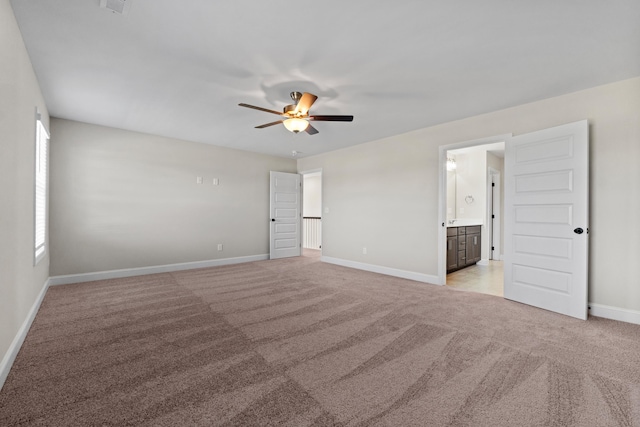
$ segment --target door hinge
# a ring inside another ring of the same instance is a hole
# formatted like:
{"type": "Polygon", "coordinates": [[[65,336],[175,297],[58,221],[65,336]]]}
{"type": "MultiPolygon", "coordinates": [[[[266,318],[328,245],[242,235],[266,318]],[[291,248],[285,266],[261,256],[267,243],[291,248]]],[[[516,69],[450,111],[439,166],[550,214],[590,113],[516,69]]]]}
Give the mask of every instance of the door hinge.
{"type": "Polygon", "coordinates": [[[495,219],[495,215],[492,215],[492,219],[495,219]]]}
{"type": "Polygon", "coordinates": [[[492,182],[492,187],[495,187],[495,183],[492,182]]]}
{"type": "Polygon", "coordinates": [[[491,249],[492,251],[495,250],[495,247],[492,246],[491,249]]]}

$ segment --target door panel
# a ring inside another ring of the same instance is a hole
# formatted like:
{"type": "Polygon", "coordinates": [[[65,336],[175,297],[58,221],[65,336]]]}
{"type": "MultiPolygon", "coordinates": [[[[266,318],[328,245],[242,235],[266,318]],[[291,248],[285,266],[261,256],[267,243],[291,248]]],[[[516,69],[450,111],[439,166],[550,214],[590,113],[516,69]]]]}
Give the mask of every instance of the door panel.
{"type": "Polygon", "coordinates": [[[271,171],[270,176],[270,212],[271,216],[270,223],[270,259],[274,259],[301,255],[301,176],[296,174],[271,171]]]}
{"type": "Polygon", "coordinates": [[[504,294],[506,298],[582,319],[587,319],[587,303],[588,233],[576,234],[573,229],[579,228],[588,229],[588,124],[586,120],[515,137],[505,146],[505,275],[504,294]]]}

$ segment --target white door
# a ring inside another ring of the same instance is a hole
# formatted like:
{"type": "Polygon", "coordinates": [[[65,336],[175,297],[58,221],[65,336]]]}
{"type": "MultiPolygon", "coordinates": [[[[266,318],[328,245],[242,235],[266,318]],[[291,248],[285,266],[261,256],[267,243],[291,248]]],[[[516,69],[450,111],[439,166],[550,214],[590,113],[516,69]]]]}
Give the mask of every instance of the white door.
{"type": "Polygon", "coordinates": [[[297,174],[270,171],[270,180],[270,259],[298,256],[301,256],[301,177],[297,174]]]}
{"type": "Polygon", "coordinates": [[[509,299],[582,319],[587,318],[588,215],[588,124],[585,120],[514,137],[505,146],[505,227],[504,296],[509,299]]]}

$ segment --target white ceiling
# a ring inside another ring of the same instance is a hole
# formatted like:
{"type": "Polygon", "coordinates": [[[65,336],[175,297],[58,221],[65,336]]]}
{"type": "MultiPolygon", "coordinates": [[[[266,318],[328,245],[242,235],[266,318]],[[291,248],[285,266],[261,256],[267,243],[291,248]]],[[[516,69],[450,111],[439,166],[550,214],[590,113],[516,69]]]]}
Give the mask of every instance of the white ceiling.
{"type": "Polygon", "coordinates": [[[117,15],[99,7],[100,0],[11,0],[12,4],[51,116],[280,156],[290,156],[294,149],[303,157],[640,75],[640,0],[542,0],[368,1],[198,0],[132,0],[128,15],[117,15]],[[319,95],[311,114],[354,114],[353,123],[315,122],[319,135],[293,134],[281,126],[254,130],[254,126],[277,120],[277,116],[236,106],[243,102],[277,110],[290,103],[289,93],[295,90],[319,95]]]}

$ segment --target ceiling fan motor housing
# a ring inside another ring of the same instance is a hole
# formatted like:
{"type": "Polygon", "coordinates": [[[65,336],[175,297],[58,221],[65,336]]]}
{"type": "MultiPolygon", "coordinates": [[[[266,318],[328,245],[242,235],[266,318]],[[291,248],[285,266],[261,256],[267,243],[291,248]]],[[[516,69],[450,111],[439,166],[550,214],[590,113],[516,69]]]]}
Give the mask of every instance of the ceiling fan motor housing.
{"type": "Polygon", "coordinates": [[[296,115],[294,114],[296,107],[296,105],[286,105],[283,109],[284,114],[291,116],[292,116],[296,115]]]}

